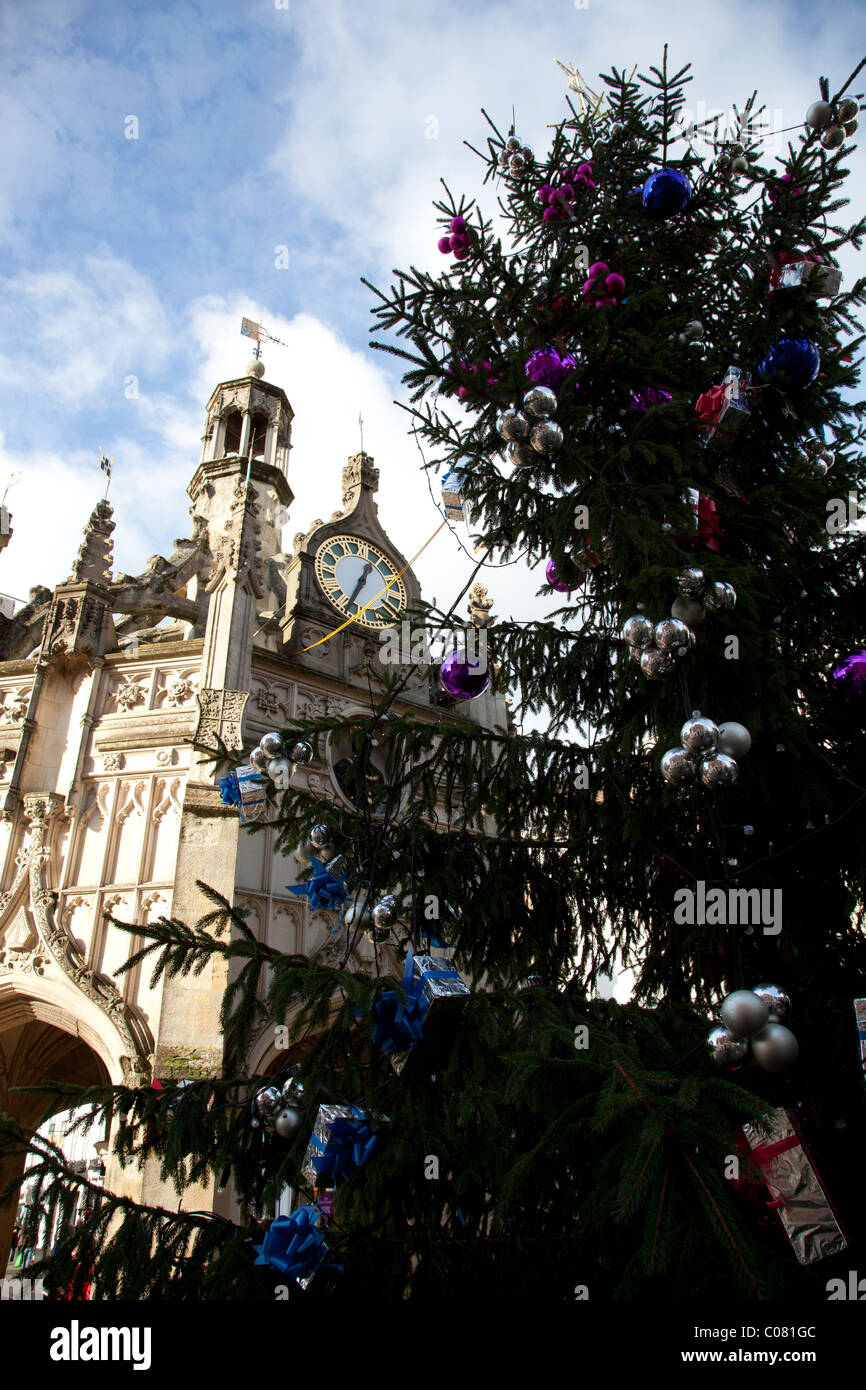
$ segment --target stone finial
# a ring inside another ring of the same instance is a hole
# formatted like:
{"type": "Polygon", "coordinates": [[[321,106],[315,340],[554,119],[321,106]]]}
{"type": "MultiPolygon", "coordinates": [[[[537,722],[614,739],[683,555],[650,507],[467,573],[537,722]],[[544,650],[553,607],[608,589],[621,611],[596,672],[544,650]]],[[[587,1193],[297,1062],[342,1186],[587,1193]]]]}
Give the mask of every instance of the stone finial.
{"type": "Polygon", "coordinates": [[[115,528],[112,506],[104,499],[99,501],[84,529],[84,539],[73,566],[70,581],[82,582],[89,581],[105,584],[110,583],[113,554],[113,542],[110,535],[115,528]]]}
{"type": "Polygon", "coordinates": [[[349,457],[347,464],[344,466],[342,475],[344,507],[348,507],[352,502],[356,501],[360,490],[365,489],[374,494],[378,489],[379,470],[374,467],[374,459],[362,451],[349,457]]]}
{"type": "Polygon", "coordinates": [[[493,601],[489,598],[487,587],[477,582],[470,591],[469,601],[467,607],[472,624],[476,627],[485,627],[491,622],[491,611],[493,607],[493,601]]]}

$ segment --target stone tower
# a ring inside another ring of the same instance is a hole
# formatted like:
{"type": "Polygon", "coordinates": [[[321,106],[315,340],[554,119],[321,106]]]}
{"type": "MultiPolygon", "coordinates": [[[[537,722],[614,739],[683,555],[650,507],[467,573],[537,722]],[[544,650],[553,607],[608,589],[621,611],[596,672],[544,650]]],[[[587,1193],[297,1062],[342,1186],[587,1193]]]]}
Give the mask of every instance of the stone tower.
{"type": "MultiPolygon", "coordinates": [[[[343,470],[343,510],[297,535],[292,557],[280,552],[280,536],[291,509],[290,465],[292,409],[283,390],[263,380],[264,366],[254,359],[244,377],[219,384],[208,402],[201,458],[189,484],[191,536],[175,541],[170,556],[153,555],[140,576],[113,573],[114,511],[104,500],[93,509],[68,580],[54,589],[33,588],[28,605],[0,623],[0,1105],[34,1127],[45,1110],[44,1098],[14,1096],[13,1088],[46,1080],[147,1085],[153,1080],[218,1074],[225,1050],[218,1018],[227,976],[220,962],[194,977],[151,983],[148,966],[115,975],[143,939],[109,924],[107,914],[136,926],[168,914],[192,924],[211,907],[196,884],[201,879],[247,912],[247,925],[274,947],[311,956],[333,948],[336,917],[287,892],[301,871],[295,860],[275,853],[271,829],[251,836],[220,798],[214,765],[190,745],[219,739],[238,752],[295,716],[369,714],[371,692],[382,688],[380,631],[394,616],[390,608],[366,609],[341,634],[329,636],[380,587],[382,575],[399,575],[400,617],[421,599],[419,584],[377,519],[375,462],[365,453],[353,455],[343,470]]],[[[149,1169],[121,1169],[109,1158],[105,1185],[149,1202],[174,1206],[177,1200],[149,1169]]],[[[312,795],[341,799],[339,739],[320,760],[299,771],[312,795]]],[[[442,715],[426,671],[409,682],[398,705],[435,720],[442,715]]],[[[508,716],[502,697],[486,696],[448,715],[505,730],[508,716]]],[[[255,1073],[278,1065],[272,1026],[256,1035],[242,1066],[255,1073]]],[[[184,1195],[185,1206],[231,1211],[232,1195],[201,1189],[184,1195]]],[[[0,1258],[5,1252],[13,1211],[0,1211],[0,1258]]],[[[371,962],[373,948],[361,941],[356,963],[371,962]]]]}

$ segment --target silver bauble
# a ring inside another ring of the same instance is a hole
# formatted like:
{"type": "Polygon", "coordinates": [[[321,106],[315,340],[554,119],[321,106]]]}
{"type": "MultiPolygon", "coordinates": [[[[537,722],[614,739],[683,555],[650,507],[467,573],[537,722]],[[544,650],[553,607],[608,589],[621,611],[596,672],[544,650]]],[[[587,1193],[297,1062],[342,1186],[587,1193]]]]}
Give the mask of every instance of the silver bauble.
{"type": "Polygon", "coordinates": [[[557,397],[551,389],[545,386],[535,386],[525,393],[522,403],[524,412],[534,420],[548,419],[555,415],[557,407],[557,397]]]}
{"type": "Polygon", "coordinates": [[[729,1029],[718,1024],[708,1034],[705,1044],[709,1058],[716,1065],[727,1070],[737,1069],[743,1065],[749,1053],[749,1044],[746,1039],[735,1037],[729,1029]]]}
{"type": "Polygon", "coordinates": [[[831,125],[824,130],[821,136],[821,143],[824,148],[832,150],[837,149],[845,142],[845,131],[843,127],[838,125],[831,125]]]}
{"type": "Polygon", "coordinates": [[[550,453],[560,449],[564,441],[564,435],[562,429],[555,421],[545,420],[535,426],[532,430],[530,437],[530,444],[538,453],[550,453]]]}
{"type": "Polygon", "coordinates": [[[755,1062],[764,1069],[773,1072],[784,1071],[795,1063],[799,1055],[799,1046],[795,1035],[784,1025],[770,1021],[763,1030],[752,1037],[751,1042],[752,1055],[755,1062]]]}
{"type": "Polygon", "coordinates": [[[823,130],[830,123],[832,116],[832,108],[828,102],[820,100],[810,106],[806,114],[806,124],[815,130],[823,130]]]}
{"type": "Polygon", "coordinates": [[[498,161],[500,168],[507,169],[509,164],[510,155],[505,149],[499,153],[498,161]]]}
{"type": "Polygon", "coordinates": [[[304,841],[294,851],[294,856],[300,863],[305,865],[310,863],[312,855],[316,848],[312,845],[310,841],[304,841]]]}
{"type": "Polygon", "coordinates": [[[719,739],[718,748],[720,752],[728,755],[733,758],[742,758],[749,752],[751,745],[751,735],[744,725],[735,721],[727,721],[719,725],[719,739]]]}
{"type": "Polygon", "coordinates": [[[736,592],[732,585],[724,581],[714,581],[707,586],[702,595],[702,602],[708,611],[732,611],[736,604],[736,592]]]}
{"type": "Polygon", "coordinates": [[[522,442],[528,438],[530,427],[529,422],[521,412],[515,409],[507,409],[500,414],[496,422],[496,428],[501,437],[511,442],[522,442]]]}
{"type": "Polygon", "coordinates": [[[859,127],[859,119],[856,117],[844,123],[844,131],[847,136],[851,136],[855,134],[859,127]]]}
{"type": "Polygon", "coordinates": [[[298,741],[291,748],[288,755],[290,760],[295,763],[301,765],[307,765],[313,760],[313,748],[307,741],[298,741]]]}
{"type": "Polygon", "coordinates": [[[258,773],[266,774],[268,764],[270,758],[261,747],[257,747],[249,754],[249,765],[258,773]]]}
{"type": "Polygon", "coordinates": [[[702,569],[695,567],[687,567],[677,576],[676,583],[681,594],[686,597],[697,598],[701,593],[705,584],[705,576],[702,569]]]}
{"type": "Polygon", "coordinates": [[[692,629],[703,623],[706,617],[706,610],[701,602],[697,600],[680,596],[675,599],[671,606],[671,616],[680,620],[692,629]]]}
{"type": "Polygon", "coordinates": [[[823,459],[818,458],[810,461],[810,466],[809,470],[813,476],[820,478],[826,476],[828,472],[828,463],[823,459]]]}
{"type": "Polygon", "coordinates": [[[769,1019],[769,1011],[766,1003],[750,990],[741,989],[732,992],[723,1000],[720,1011],[720,1017],[724,1025],[739,1037],[750,1038],[766,1027],[769,1019]]]}
{"type": "Polygon", "coordinates": [[[618,139],[622,134],[625,128],[622,122],[612,122],[609,127],[608,134],[611,139],[618,139]]]}
{"type": "Polygon", "coordinates": [[[346,926],[352,928],[369,926],[371,921],[371,906],[367,892],[363,892],[349,901],[345,909],[344,918],[346,926]]]}
{"type": "Polygon", "coordinates": [[[676,747],[666,751],[662,758],[660,766],[664,780],[673,785],[685,785],[695,780],[697,769],[694,758],[683,747],[676,747]]]}
{"type": "Polygon", "coordinates": [[[261,1121],[266,1129],[273,1130],[275,1117],[283,1107],[283,1099],[280,1091],[275,1086],[268,1086],[258,1091],[255,1097],[255,1109],[261,1121]]]}
{"type": "Polygon", "coordinates": [[[641,653],[640,664],[642,672],[650,679],[663,679],[673,670],[673,660],[671,656],[655,647],[647,647],[641,653]]]}
{"type": "Polygon", "coordinates": [[[731,156],[721,152],[716,159],[716,168],[721,173],[726,173],[730,172],[732,164],[731,156]]]}
{"type": "Polygon", "coordinates": [[[735,760],[727,754],[720,752],[708,755],[700,762],[700,778],[703,785],[710,789],[732,785],[737,781],[739,768],[735,760]]]}
{"type": "Polygon", "coordinates": [[[389,928],[397,922],[399,914],[395,895],[388,894],[378,901],[372,911],[372,919],[375,926],[380,929],[389,928]]]}
{"type": "Polygon", "coordinates": [[[791,1015],[791,1003],[790,996],[777,985],[770,983],[764,983],[755,986],[751,992],[758,996],[766,1004],[769,1011],[769,1023],[787,1024],[791,1015]]]}
{"type": "Polygon", "coordinates": [[[521,150],[524,160],[528,163],[532,163],[534,160],[534,154],[531,148],[525,145],[521,150]]]}
{"type": "Polygon", "coordinates": [[[273,758],[267,764],[267,775],[280,789],[286,789],[293,770],[293,764],[285,757],[273,758]]]}
{"type": "Polygon", "coordinates": [[[837,120],[844,125],[856,119],[859,113],[859,105],[857,101],[851,98],[844,98],[837,105],[836,112],[837,120]]]}
{"type": "Polygon", "coordinates": [[[745,148],[743,144],[739,142],[731,142],[728,147],[728,151],[732,157],[737,157],[745,155],[745,148]]]}
{"type": "Polygon", "coordinates": [[[524,170],[526,162],[522,152],[516,152],[510,156],[509,163],[509,169],[512,174],[518,174],[524,170]]]}
{"type": "Polygon", "coordinates": [[[274,1121],[273,1128],[278,1137],[284,1140],[292,1140],[301,1128],[303,1116],[302,1111],[292,1105],[283,1109],[278,1113],[274,1121]]]}
{"type": "Polygon", "coordinates": [[[743,156],[737,156],[732,161],[731,169],[735,173],[743,173],[748,172],[749,166],[747,159],[743,156]]]}
{"type": "Polygon", "coordinates": [[[513,136],[507,139],[506,148],[509,153],[518,152],[521,148],[521,142],[517,137],[513,136]]]}
{"type": "Polygon", "coordinates": [[[507,458],[514,467],[526,467],[535,466],[538,462],[537,455],[528,444],[514,442],[509,444],[507,451],[507,458]]]}
{"type": "Polygon", "coordinates": [[[698,341],[702,340],[704,333],[704,327],[701,321],[694,320],[687,323],[684,327],[683,334],[688,341],[698,341]]]}
{"type": "Polygon", "coordinates": [[[310,831],[309,838],[311,846],[317,849],[322,849],[326,847],[331,843],[332,837],[331,832],[327,826],[323,824],[314,824],[310,831]]]}
{"type": "Polygon", "coordinates": [[[652,622],[646,615],[639,613],[630,617],[624,622],[621,634],[622,638],[630,647],[642,649],[649,646],[653,640],[654,626],[652,622]]]}
{"type": "Polygon", "coordinates": [[[276,732],[268,732],[262,736],[259,746],[264,750],[269,759],[281,758],[285,753],[285,747],[281,735],[276,732]]]}
{"type": "Polygon", "coordinates": [[[695,641],[694,635],[690,628],[681,620],[671,617],[662,620],[655,625],[654,634],[655,644],[662,650],[680,656],[686,655],[694,645],[695,641]]]}
{"type": "Polygon", "coordinates": [[[683,724],[680,734],[682,744],[689,752],[697,754],[711,753],[718,747],[719,733],[718,727],[711,719],[695,714],[683,724]]]}

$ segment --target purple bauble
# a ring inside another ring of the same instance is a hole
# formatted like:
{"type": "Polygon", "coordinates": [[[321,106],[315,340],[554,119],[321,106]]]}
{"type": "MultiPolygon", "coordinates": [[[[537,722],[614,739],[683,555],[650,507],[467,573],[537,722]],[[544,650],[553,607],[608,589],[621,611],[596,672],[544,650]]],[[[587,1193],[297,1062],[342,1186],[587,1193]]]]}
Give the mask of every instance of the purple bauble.
{"type": "Polygon", "coordinates": [[[859,651],[847,656],[832,672],[834,694],[848,705],[855,703],[862,706],[866,699],[866,651],[859,651]]]}
{"type": "Polygon", "coordinates": [[[570,354],[563,356],[552,346],[534,351],[525,364],[525,374],[534,384],[546,386],[558,393],[563,384],[577,369],[576,359],[570,354]]]}
{"type": "Polygon", "coordinates": [[[547,584],[556,591],[562,593],[569,593],[584,584],[586,579],[586,573],[579,571],[573,561],[566,560],[562,578],[557,571],[555,561],[551,558],[547,563],[545,571],[547,584]]]}
{"type": "Polygon", "coordinates": [[[659,388],[647,387],[633,395],[630,405],[631,410],[645,412],[652,407],[672,400],[672,394],[659,388]]]}
{"type": "Polygon", "coordinates": [[[442,688],[449,695],[458,700],[470,700],[480,695],[488,688],[490,677],[485,665],[484,671],[478,669],[481,663],[477,657],[467,659],[465,653],[455,650],[445,658],[440,668],[439,677],[442,688]]]}

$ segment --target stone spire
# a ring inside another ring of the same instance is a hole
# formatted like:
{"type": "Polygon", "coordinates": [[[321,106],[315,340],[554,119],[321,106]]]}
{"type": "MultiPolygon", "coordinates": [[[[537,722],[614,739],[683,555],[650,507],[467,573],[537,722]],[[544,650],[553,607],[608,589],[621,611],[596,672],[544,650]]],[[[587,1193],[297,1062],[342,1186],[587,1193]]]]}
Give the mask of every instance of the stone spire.
{"type": "Polygon", "coordinates": [[[355,506],[363,489],[373,494],[378,490],[379,470],[374,467],[374,459],[365,452],[361,451],[349,457],[342,474],[343,494],[343,504],[346,512],[355,506]]]}
{"type": "Polygon", "coordinates": [[[69,582],[82,582],[89,581],[99,584],[108,584],[111,580],[111,569],[113,557],[113,542],[110,535],[115,528],[112,506],[104,499],[99,501],[84,529],[84,539],[73,566],[69,582]]]}

